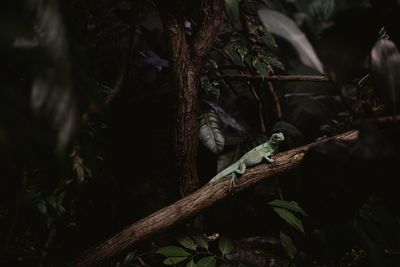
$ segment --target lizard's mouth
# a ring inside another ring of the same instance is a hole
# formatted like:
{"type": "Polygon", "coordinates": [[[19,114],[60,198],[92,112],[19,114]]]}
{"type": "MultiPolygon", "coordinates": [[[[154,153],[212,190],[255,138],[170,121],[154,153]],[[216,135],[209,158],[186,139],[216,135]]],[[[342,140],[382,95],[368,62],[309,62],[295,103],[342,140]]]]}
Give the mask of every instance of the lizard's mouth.
{"type": "Polygon", "coordinates": [[[283,133],[279,132],[280,133],[274,133],[272,136],[271,141],[276,144],[279,144],[283,142],[284,141],[284,137],[283,133]]]}

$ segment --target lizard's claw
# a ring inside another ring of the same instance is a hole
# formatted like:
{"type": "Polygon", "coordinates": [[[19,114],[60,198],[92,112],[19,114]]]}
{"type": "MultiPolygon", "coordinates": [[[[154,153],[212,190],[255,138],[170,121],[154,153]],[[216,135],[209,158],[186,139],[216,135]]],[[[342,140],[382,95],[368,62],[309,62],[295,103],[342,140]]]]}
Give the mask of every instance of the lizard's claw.
{"type": "Polygon", "coordinates": [[[232,190],[236,187],[237,181],[237,176],[233,173],[232,172],[231,179],[229,185],[229,192],[234,191],[232,190]]]}
{"type": "Polygon", "coordinates": [[[270,157],[265,157],[266,161],[270,164],[273,166],[271,167],[275,167],[276,165],[275,161],[270,157]]]}
{"type": "Polygon", "coordinates": [[[276,167],[276,164],[274,160],[272,158],[270,162],[272,166],[272,167],[276,167]]]}

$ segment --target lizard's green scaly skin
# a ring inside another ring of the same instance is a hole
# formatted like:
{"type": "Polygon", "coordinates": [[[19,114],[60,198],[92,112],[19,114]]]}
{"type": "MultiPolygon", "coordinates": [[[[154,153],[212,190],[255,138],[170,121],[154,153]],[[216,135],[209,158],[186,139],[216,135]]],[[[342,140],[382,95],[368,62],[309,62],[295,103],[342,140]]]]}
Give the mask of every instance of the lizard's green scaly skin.
{"type": "Polygon", "coordinates": [[[231,175],[231,185],[235,185],[237,177],[237,175],[242,175],[245,171],[247,167],[255,166],[260,163],[264,160],[268,163],[274,164],[274,160],[270,157],[277,151],[279,145],[284,141],[284,137],[283,133],[274,133],[267,142],[260,145],[254,148],[245,154],[237,161],[223,170],[210,180],[209,183],[211,183],[219,180],[226,176],[231,175]]]}

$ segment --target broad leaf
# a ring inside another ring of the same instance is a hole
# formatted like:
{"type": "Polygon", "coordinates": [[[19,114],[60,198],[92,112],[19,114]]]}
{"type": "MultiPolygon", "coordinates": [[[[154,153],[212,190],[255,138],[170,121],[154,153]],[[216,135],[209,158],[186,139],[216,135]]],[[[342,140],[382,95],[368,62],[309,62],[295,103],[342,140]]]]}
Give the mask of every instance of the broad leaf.
{"type": "Polygon", "coordinates": [[[176,246],[166,246],[164,247],[163,247],[158,250],[157,249],[157,253],[161,254],[167,257],[185,257],[191,254],[186,251],[186,250],[180,247],[176,246]]]}
{"type": "Polygon", "coordinates": [[[298,54],[302,63],[322,73],[323,73],[323,66],[309,41],[302,31],[298,28],[294,21],[282,14],[276,11],[268,9],[261,9],[258,13],[260,18],[262,22],[267,28],[270,32],[283,38],[289,42],[294,48],[298,54]]]}
{"type": "Polygon", "coordinates": [[[197,262],[197,266],[200,267],[215,267],[216,265],[216,259],[212,256],[207,256],[209,257],[205,257],[201,259],[197,262]]]}
{"type": "Polygon", "coordinates": [[[218,116],[214,110],[211,110],[207,112],[200,115],[200,131],[199,136],[201,141],[207,149],[216,154],[220,153],[224,149],[225,140],[224,136],[222,132],[222,126],[218,116]]]}
{"type": "Polygon", "coordinates": [[[240,136],[244,136],[248,134],[248,132],[233,116],[222,108],[222,107],[215,103],[210,101],[203,101],[206,103],[213,109],[215,110],[218,115],[220,119],[224,124],[225,125],[230,127],[236,131],[240,136]]]}
{"type": "Polygon", "coordinates": [[[273,201],[268,204],[271,205],[271,206],[281,208],[295,212],[300,214],[304,216],[308,216],[308,215],[296,202],[292,201],[276,200],[273,201]]]}
{"type": "Polygon", "coordinates": [[[208,241],[205,237],[200,235],[195,235],[197,236],[193,236],[194,241],[195,239],[196,244],[203,248],[207,249],[208,250],[209,245],[208,241]]]}
{"type": "Polygon", "coordinates": [[[291,212],[285,209],[279,208],[274,207],[275,212],[277,212],[279,216],[283,219],[291,226],[295,229],[304,234],[304,228],[302,223],[300,219],[299,219],[291,212]]]}
{"type": "Polygon", "coordinates": [[[229,239],[223,237],[219,239],[218,247],[221,252],[223,256],[230,253],[233,249],[234,247],[232,243],[229,239]]]}
{"type": "Polygon", "coordinates": [[[296,254],[297,249],[296,248],[291,238],[287,235],[282,232],[280,232],[280,237],[281,243],[285,251],[290,258],[293,259],[296,254]]]}
{"type": "Polygon", "coordinates": [[[174,265],[181,262],[186,260],[188,258],[186,257],[168,257],[170,258],[166,258],[163,262],[163,264],[168,265],[174,265]]]}
{"type": "Polygon", "coordinates": [[[177,241],[184,247],[191,250],[196,250],[197,246],[193,240],[190,237],[186,236],[182,236],[184,237],[180,237],[177,241]]]}
{"type": "Polygon", "coordinates": [[[333,0],[314,0],[310,5],[309,9],[310,11],[310,15],[315,22],[316,23],[321,23],[326,22],[330,19],[331,19],[334,13],[335,9],[335,1],[333,0]]]}

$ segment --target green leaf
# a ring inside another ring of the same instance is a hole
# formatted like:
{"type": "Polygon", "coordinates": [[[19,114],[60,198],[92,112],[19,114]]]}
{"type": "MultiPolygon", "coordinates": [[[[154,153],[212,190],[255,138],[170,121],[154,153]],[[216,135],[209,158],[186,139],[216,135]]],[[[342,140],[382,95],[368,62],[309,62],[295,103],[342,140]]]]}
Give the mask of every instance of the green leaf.
{"type": "Polygon", "coordinates": [[[299,219],[291,212],[285,209],[274,207],[275,212],[277,212],[279,216],[283,219],[291,226],[295,229],[304,234],[304,228],[302,223],[300,219],[299,219]]]}
{"type": "Polygon", "coordinates": [[[264,37],[263,35],[263,40],[264,44],[265,44],[269,47],[273,48],[277,48],[277,45],[275,39],[271,33],[272,32],[269,32],[265,27],[261,27],[263,28],[264,37]]]}
{"type": "Polygon", "coordinates": [[[200,115],[200,120],[199,124],[200,128],[199,133],[199,137],[204,146],[212,152],[216,154],[220,153],[223,150],[225,142],[225,138],[222,132],[222,125],[220,120],[217,114],[213,109],[207,112],[200,115]]]}
{"type": "Polygon", "coordinates": [[[42,215],[45,215],[47,212],[47,205],[45,201],[42,200],[37,203],[37,208],[42,215]]]}
{"type": "Polygon", "coordinates": [[[253,57],[251,61],[252,66],[256,68],[257,65],[259,64],[260,60],[258,57],[253,57]]]}
{"type": "Polygon", "coordinates": [[[291,259],[293,259],[296,254],[297,249],[296,248],[294,244],[292,239],[287,235],[282,232],[280,232],[280,237],[281,243],[285,251],[290,258],[291,259]]]}
{"type": "Polygon", "coordinates": [[[208,66],[213,69],[216,70],[218,69],[218,65],[216,61],[212,59],[208,59],[207,63],[207,67],[208,66]]]}
{"type": "Polygon", "coordinates": [[[235,51],[236,49],[236,51],[240,57],[241,61],[243,62],[245,58],[245,57],[248,53],[248,50],[246,46],[241,45],[237,45],[235,51]]]}
{"type": "Polygon", "coordinates": [[[269,56],[266,63],[267,63],[273,67],[283,70],[284,70],[284,65],[275,57],[269,56]]]}
{"type": "Polygon", "coordinates": [[[268,66],[261,62],[253,67],[257,68],[256,69],[257,73],[261,76],[265,77],[268,76],[269,71],[268,70],[268,66]]]}
{"type": "Polygon", "coordinates": [[[218,247],[221,252],[223,256],[231,252],[233,252],[232,251],[234,247],[232,243],[229,239],[223,237],[219,239],[218,247]]]}
{"type": "Polygon", "coordinates": [[[126,265],[130,264],[131,262],[135,257],[137,253],[137,251],[132,251],[126,255],[122,264],[123,265],[125,266],[126,265]]]}
{"type": "Polygon", "coordinates": [[[268,204],[274,207],[282,208],[294,212],[298,213],[304,216],[308,216],[308,214],[294,201],[275,200],[272,201],[268,204]]]}
{"type": "Polygon", "coordinates": [[[214,95],[218,98],[220,95],[220,91],[218,87],[216,86],[219,86],[219,82],[216,81],[210,82],[209,78],[206,76],[202,76],[200,80],[202,89],[208,94],[208,93],[212,93],[214,95]]]}
{"type": "Polygon", "coordinates": [[[209,246],[208,240],[205,237],[201,235],[195,235],[197,236],[193,236],[193,238],[197,245],[203,248],[208,250],[209,246]]]}
{"type": "Polygon", "coordinates": [[[186,260],[188,258],[186,257],[168,257],[170,258],[166,258],[163,262],[164,265],[174,265],[181,262],[186,260]]]}
{"type": "Polygon", "coordinates": [[[53,196],[48,196],[46,200],[47,200],[47,202],[53,209],[57,209],[58,204],[56,198],[53,196]]]}
{"type": "Polygon", "coordinates": [[[184,247],[191,250],[196,250],[197,246],[191,238],[187,236],[183,236],[177,239],[177,241],[184,247]]]}
{"type": "Polygon", "coordinates": [[[197,267],[197,264],[192,260],[188,262],[186,266],[187,267],[197,267]]]}
{"type": "Polygon", "coordinates": [[[58,204],[58,206],[56,210],[57,215],[59,215],[63,214],[66,210],[61,204],[58,204]]]}
{"type": "Polygon", "coordinates": [[[333,16],[335,9],[335,1],[333,0],[314,0],[310,5],[309,10],[311,18],[317,22],[323,22],[327,21],[333,16]]]}
{"type": "Polygon", "coordinates": [[[209,257],[205,257],[201,259],[197,262],[197,266],[200,267],[215,267],[216,265],[216,259],[212,256],[207,256],[209,257]]]}
{"type": "Polygon", "coordinates": [[[185,257],[191,254],[186,251],[186,250],[180,247],[176,246],[166,246],[157,250],[157,253],[161,254],[167,257],[185,257]]]}
{"type": "Polygon", "coordinates": [[[239,21],[239,4],[240,0],[225,0],[225,8],[227,13],[229,17],[234,23],[239,21]]]}

